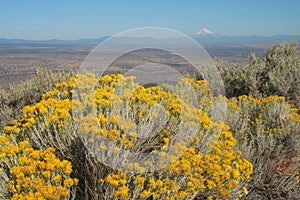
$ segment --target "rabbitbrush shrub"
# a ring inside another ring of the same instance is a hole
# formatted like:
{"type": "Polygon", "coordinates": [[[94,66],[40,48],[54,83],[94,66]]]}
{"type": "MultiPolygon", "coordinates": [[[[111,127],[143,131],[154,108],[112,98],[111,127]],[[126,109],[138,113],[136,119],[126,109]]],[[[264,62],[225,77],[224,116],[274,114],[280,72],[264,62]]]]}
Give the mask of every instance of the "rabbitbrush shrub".
{"type": "MultiPolygon", "coordinates": [[[[205,81],[195,81],[191,79],[185,79],[169,90],[160,86],[146,88],[135,83],[132,77],[124,77],[120,75],[105,76],[97,80],[92,73],[87,75],[77,75],[68,81],[56,85],[55,89],[44,94],[42,100],[34,105],[25,107],[22,119],[13,121],[13,125],[5,127],[2,134],[4,138],[1,142],[2,176],[6,178],[1,181],[2,190],[6,190],[6,198],[12,198],[17,195],[30,196],[40,194],[39,188],[51,187],[51,192],[55,191],[58,198],[73,197],[73,187],[78,183],[76,187],[76,198],[82,199],[229,199],[242,197],[248,193],[247,184],[251,179],[251,175],[253,171],[251,163],[242,157],[242,152],[236,150],[236,141],[229,127],[224,122],[211,120],[208,114],[213,110],[213,98],[210,94],[205,81]],[[11,156],[10,151],[14,152],[14,161],[7,167],[7,161],[11,156]],[[28,185],[19,183],[21,178],[32,182],[29,190],[28,185]],[[21,172],[30,166],[34,165],[20,177],[14,168],[21,172]],[[123,162],[124,151],[131,152],[127,155],[128,162],[123,162]],[[69,165],[67,170],[62,168],[72,162],[73,172],[69,165]],[[11,146],[20,150],[5,150],[11,146]],[[53,162],[51,169],[43,168],[53,162]],[[62,161],[55,158],[53,148],[55,153],[62,161]],[[139,155],[146,155],[140,159],[139,155]],[[27,159],[32,159],[29,164],[27,159]],[[102,163],[101,158],[106,162],[102,163]]],[[[41,196],[46,199],[49,192],[41,196]]]]}
{"type": "Polygon", "coordinates": [[[4,128],[4,126],[10,123],[14,119],[19,119],[22,117],[23,107],[27,105],[31,105],[41,100],[43,94],[53,89],[57,83],[69,80],[73,73],[71,72],[57,72],[55,73],[45,68],[37,68],[33,77],[25,82],[18,85],[12,83],[8,89],[0,89],[0,129],[4,128]]]}
{"type": "Polygon", "coordinates": [[[227,66],[219,65],[219,69],[224,80],[227,97],[237,97],[241,95],[249,95],[257,98],[275,95],[284,97],[299,109],[300,107],[300,53],[297,42],[294,41],[289,44],[287,43],[281,43],[275,44],[272,48],[267,51],[262,59],[257,58],[255,54],[251,54],[248,62],[246,65],[238,66],[227,66]]]}
{"type": "Polygon", "coordinates": [[[287,103],[283,97],[272,96],[261,99],[256,99],[252,97],[245,96],[241,96],[236,99],[228,100],[228,111],[227,122],[230,126],[237,141],[236,148],[240,150],[244,156],[253,164],[254,170],[251,182],[248,187],[249,192],[245,199],[300,199],[299,173],[300,149],[300,115],[297,114],[297,109],[294,109],[292,105],[287,103]]]}

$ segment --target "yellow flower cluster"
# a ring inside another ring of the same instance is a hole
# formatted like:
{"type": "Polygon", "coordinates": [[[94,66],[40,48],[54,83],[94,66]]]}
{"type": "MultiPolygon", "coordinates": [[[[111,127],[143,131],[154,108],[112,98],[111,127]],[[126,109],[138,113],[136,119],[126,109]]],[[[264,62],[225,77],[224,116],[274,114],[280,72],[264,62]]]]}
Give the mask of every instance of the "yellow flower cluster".
{"type": "Polygon", "coordinates": [[[69,178],[72,171],[71,163],[65,160],[61,161],[55,156],[53,148],[49,148],[44,151],[34,150],[31,146],[28,139],[18,143],[14,142],[14,136],[0,136],[0,152],[1,170],[6,170],[7,175],[11,177],[8,183],[4,183],[8,186],[8,192],[7,197],[17,200],[22,199],[68,199],[70,196],[70,189],[77,184],[77,179],[69,178]]]}
{"type": "MultiPolygon", "coordinates": [[[[234,151],[235,141],[232,135],[228,130],[229,126],[224,126],[217,142],[216,141],[207,154],[199,153],[194,147],[185,148],[185,153],[178,159],[169,165],[157,172],[158,175],[148,174],[143,171],[139,170],[141,173],[134,175],[126,176],[125,173],[120,171],[116,174],[108,174],[105,180],[100,180],[103,184],[107,184],[106,188],[113,187],[114,195],[110,198],[119,199],[147,199],[150,197],[154,199],[168,199],[172,200],[179,199],[192,199],[201,194],[207,197],[212,197],[226,199],[230,197],[232,190],[236,188],[242,182],[246,182],[250,180],[250,176],[253,172],[251,163],[240,157],[240,153],[234,151]]],[[[235,195],[241,196],[248,192],[245,187],[235,195]]],[[[136,164],[134,167],[139,168],[140,166],[136,164]]]]}
{"type": "Polygon", "coordinates": [[[300,116],[297,112],[297,109],[293,108],[293,106],[285,101],[284,97],[272,96],[265,98],[261,99],[257,99],[252,97],[246,96],[241,96],[237,99],[233,99],[229,100],[228,115],[228,122],[231,126],[232,129],[240,132],[242,130],[250,136],[254,134],[254,136],[261,134],[273,135],[276,137],[281,137],[282,133],[296,134],[300,127],[300,116]],[[240,126],[243,124],[243,127],[240,126]]]}
{"type": "Polygon", "coordinates": [[[13,122],[14,126],[7,126],[4,131],[7,133],[19,133],[21,129],[23,131],[24,131],[36,124],[43,123],[44,126],[48,127],[49,124],[57,124],[59,128],[64,128],[66,121],[70,114],[69,112],[70,112],[72,105],[71,101],[68,99],[64,99],[62,100],[54,98],[48,98],[42,100],[38,103],[36,105],[24,107],[23,115],[23,119],[18,121],[17,120],[13,120],[13,122]]]}

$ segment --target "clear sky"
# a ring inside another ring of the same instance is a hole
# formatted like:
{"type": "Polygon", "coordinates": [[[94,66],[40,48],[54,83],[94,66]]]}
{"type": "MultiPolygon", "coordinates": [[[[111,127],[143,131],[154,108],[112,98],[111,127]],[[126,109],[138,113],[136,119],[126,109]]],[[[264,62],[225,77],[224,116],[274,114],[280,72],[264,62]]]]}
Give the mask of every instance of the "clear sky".
{"type": "Polygon", "coordinates": [[[300,0],[118,0],[97,0],[0,0],[0,37],[9,38],[36,39],[63,39],[96,38],[103,36],[115,34],[128,29],[148,26],[171,28],[189,35],[193,34],[205,28],[217,33],[225,35],[262,35],[266,36],[279,34],[296,35],[300,35],[300,0]]]}

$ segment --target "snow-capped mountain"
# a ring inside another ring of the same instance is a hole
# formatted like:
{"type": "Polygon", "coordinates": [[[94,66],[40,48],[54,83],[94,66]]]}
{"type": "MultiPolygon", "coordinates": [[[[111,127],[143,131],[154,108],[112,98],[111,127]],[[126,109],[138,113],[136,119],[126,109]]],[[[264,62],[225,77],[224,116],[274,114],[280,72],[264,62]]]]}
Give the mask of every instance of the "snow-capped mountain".
{"type": "Polygon", "coordinates": [[[195,34],[197,36],[204,36],[211,35],[215,35],[215,33],[205,28],[195,34]]]}
{"type": "Polygon", "coordinates": [[[273,44],[279,42],[295,40],[299,42],[300,40],[300,36],[294,35],[284,35],[264,36],[232,36],[222,35],[209,30],[205,28],[200,31],[196,33],[192,36],[192,38],[201,44],[273,44]]]}

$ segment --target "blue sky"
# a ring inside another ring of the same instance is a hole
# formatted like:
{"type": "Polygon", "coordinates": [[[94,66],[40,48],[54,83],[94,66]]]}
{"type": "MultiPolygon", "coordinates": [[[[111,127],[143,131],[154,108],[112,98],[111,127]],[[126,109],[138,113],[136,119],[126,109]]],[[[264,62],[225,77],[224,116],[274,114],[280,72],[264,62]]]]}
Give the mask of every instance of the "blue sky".
{"type": "Polygon", "coordinates": [[[214,32],[225,35],[262,35],[266,36],[279,34],[300,35],[300,0],[118,0],[97,1],[88,0],[0,0],[0,37],[9,38],[40,39],[64,39],[95,38],[108,35],[112,35],[122,31],[134,28],[150,26],[169,28],[182,32],[189,35],[199,31],[203,28],[207,28],[214,32]]]}

